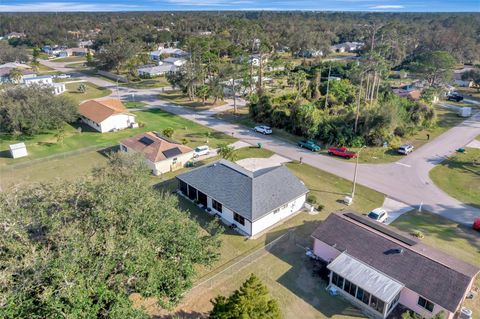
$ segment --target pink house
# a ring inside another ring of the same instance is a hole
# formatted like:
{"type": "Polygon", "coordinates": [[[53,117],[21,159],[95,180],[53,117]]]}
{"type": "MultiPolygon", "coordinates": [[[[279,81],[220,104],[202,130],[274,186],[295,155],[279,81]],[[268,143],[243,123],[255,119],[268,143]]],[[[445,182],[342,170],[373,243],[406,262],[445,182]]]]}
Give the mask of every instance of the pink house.
{"type": "Polygon", "coordinates": [[[315,255],[327,263],[329,273],[329,288],[337,292],[374,318],[386,318],[400,305],[413,311],[425,318],[430,318],[443,310],[446,319],[450,319],[459,313],[463,302],[471,290],[479,269],[422,243],[411,236],[352,212],[338,212],[330,215],[313,233],[315,255]]]}

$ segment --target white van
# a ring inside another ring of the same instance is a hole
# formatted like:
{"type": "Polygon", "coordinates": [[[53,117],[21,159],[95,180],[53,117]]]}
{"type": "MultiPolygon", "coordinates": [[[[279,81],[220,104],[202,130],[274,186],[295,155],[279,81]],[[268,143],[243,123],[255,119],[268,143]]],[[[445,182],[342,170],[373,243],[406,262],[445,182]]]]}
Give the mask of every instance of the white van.
{"type": "Polygon", "coordinates": [[[204,145],[196,147],[194,151],[194,155],[195,157],[207,155],[210,153],[209,147],[207,145],[204,145]]]}

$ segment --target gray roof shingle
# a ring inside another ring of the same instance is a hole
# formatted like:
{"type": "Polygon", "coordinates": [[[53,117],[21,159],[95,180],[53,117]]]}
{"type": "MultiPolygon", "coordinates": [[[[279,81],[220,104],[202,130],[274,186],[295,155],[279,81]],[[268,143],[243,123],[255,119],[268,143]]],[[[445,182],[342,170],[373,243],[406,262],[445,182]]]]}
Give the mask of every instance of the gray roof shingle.
{"type": "Polygon", "coordinates": [[[192,186],[213,198],[226,207],[237,213],[252,222],[262,217],[273,210],[308,192],[308,190],[300,180],[284,166],[278,166],[251,172],[236,164],[225,160],[221,160],[178,175],[177,178],[192,186]]]}
{"type": "Polygon", "coordinates": [[[411,290],[452,312],[456,311],[471,281],[477,274],[479,269],[420,242],[409,245],[395,239],[388,233],[394,232],[406,236],[410,236],[389,226],[381,226],[387,229],[383,232],[374,229],[360,222],[348,217],[348,213],[338,213],[331,214],[314,232],[311,236],[341,251],[346,251],[350,255],[402,283],[411,290]],[[403,248],[403,252],[399,254],[393,254],[387,253],[399,247],[403,248]]]}

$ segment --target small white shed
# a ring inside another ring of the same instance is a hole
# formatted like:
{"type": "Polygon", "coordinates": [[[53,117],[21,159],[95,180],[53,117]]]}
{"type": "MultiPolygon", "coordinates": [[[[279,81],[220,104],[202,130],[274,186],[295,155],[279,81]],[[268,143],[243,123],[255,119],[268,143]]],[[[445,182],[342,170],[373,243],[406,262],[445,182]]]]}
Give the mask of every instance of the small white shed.
{"type": "Polygon", "coordinates": [[[25,143],[21,142],[22,143],[13,144],[9,145],[9,147],[12,158],[17,158],[24,157],[28,155],[27,149],[25,143]]]}

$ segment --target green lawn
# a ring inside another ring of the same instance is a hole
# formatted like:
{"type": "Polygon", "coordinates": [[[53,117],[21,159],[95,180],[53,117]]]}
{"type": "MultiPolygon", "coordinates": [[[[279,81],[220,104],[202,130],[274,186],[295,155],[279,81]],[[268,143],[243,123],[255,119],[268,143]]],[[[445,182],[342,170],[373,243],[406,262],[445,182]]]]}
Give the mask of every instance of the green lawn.
{"type": "Polygon", "coordinates": [[[195,101],[190,101],[187,96],[184,95],[181,91],[177,90],[168,90],[159,94],[159,99],[168,101],[175,104],[183,106],[188,107],[194,110],[204,110],[213,107],[225,104],[224,101],[219,100],[214,104],[212,99],[208,100],[204,103],[199,99],[193,100],[195,101]]]}
{"type": "Polygon", "coordinates": [[[90,129],[86,126],[82,125],[82,133],[78,133],[77,128],[79,124],[65,126],[66,135],[64,139],[63,143],[57,143],[57,139],[54,137],[55,131],[37,135],[31,138],[27,138],[23,140],[16,139],[10,136],[3,136],[0,140],[0,166],[23,162],[47,156],[94,146],[107,146],[116,145],[121,139],[146,131],[163,131],[166,127],[171,127],[175,130],[173,138],[180,141],[185,137],[188,141],[187,145],[194,147],[203,144],[207,144],[207,132],[211,132],[208,138],[208,145],[213,148],[217,147],[221,143],[231,143],[236,140],[230,136],[214,131],[209,128],[160,110],[147,110],[143,111],[136,111],[137,120],[141,127],[134,129],[128,129],[117,132],[103,133],[99,133],[90,129]],[[25,141],[30,156],[14,160],[8,157],[8,145],[19,142],[25,141]]]}
{"type": "MultiPolygon", "coordinates": [[[[191,291],[180,306],[173,312],[205,312],[211,309],[209,300],[219,294],[229,294],[235,289],[254,271],[265,282],[271,292],[280,302],[284,318],[299,318],[297,314],[302,313],[302,318],[354,318],[363,317],[360,311],[341,299],[330,297],[325,290],[325,285],[317,278],[311,276],[312,270],[303,250],[299,245],[309,245],[312,231],[332,212],[346,207],[339,201],[351,191],[351,182],[304,164],[294,162],[286,164],[288,168],[303,181],[324,207],[320,213],[313,215],[302,212],[267,232],[257,239],[249,240],[228,229],[222,237],[221,259],[210,269],[200,269],[200,277],[196,282],[200,282],[244,258],[252,252],[282,235],[292,229],[296,239],[281,244],[268,254],[254,262],[248,262],[246,267],[240,270],[226,270],[223,280],[216,281],[209,290],[191,291]]],[[[384,195],[360,185],[354,204],[350,208],[363,213],[383,204],[384,195]]],[[[180,205],[204,227],[213,218],[187,200],[179,198],[180,205]]],[[[262,149],[251,147],[237,150],[242,156],[255,157],[267,157],[271,155],[262,149]]],[[[161,183],[164,190],[172,191],[177,184],[171,179],[161,183]]],[[[165,311],[150,305],[146,310],[153,315],[166,315],[165,311]]]]}
{"type": "Polygon", "coordinates": [[[239,160],[249,158],[266,158],[271,157],[275,153],[271,151],[263,148],[254,147],[253,146],[249,147],[245,147],[238,149],[234,151],[235,159],[235,160],[239,160]]]}
{"type": "Polygon", "coordinates": [[[124,105],[128,108],[138,108],[143,107],[147,104],[146,103],[138,101],[139,102],[133,101],[129,101],[127,102],[123,102],[124,105]]]}
{"type": "Polygon", "coordinates": [[[122,86],[137,89],[141,89],[158,88],[170,86],[169,82],[168,82],[164,76],[161,77],[149,79],[142,79],[138,81],[132,81],[128,83],[124,83],[120,85],[122,86]]]}
{"type": "Polygon", "coordinates": [[[34,66],[37,68],[39,75],[43,75],[50,74],[57,72],[59,72],[52,68],[51,68],[40,63],[34,66]]]}
{"type": "Polygon", "coordinates": [[[19,167],[14,169],[0,169],[0,173],[2,177],[0,180],[0,187],[3,189],[16,185],[29,184],[35,182],[48,182],[56,179],[63,180],[71,180],[90,174],[93,168],[102,166],[107,164],[107,158],[98,151],[90,151],[77,155],[57,158],[52,160],[44,161],[23,167],[19,167]]]}
{"type": "MultiPolygon", "coordinates": [[[[412,211],[403,215],[393,222],[392,226],[396,227],[403,231],[410,232],[413,230],[420,230],[426,236],[421,240],[427,244],[464,261],[476,266],[480,268],[480,237],[477,232],[434,214],[416,211],[412,211]]],[[[476,297],[475,299],[466,301],[464,305],[468,308],[473,310],[473,317],[476,318],[480,315],[480,303],[476,297]]],[[[478,276],[476,282],[476,286],[480,288],[480,276],[478,276]]]]}
{"type": "Polygon", "coordinates": [[[105,88],[99,87],[92,83],[88,82],[83,82],[87,88],[86,92],[82,93],[78,92],[78,87],[83,83],[70,83],[66,84],[67,93],[62,94],[71,98],[79,105],[82,101],[108,96],[113,92],[110,90],[105,88]]]}
{"type": "MultiPolygon", "coordinates": [[[[78,81],[82,79],[78,78],[55,78],[53,81],[56,83],[68,82],[73,81],[78,81]]],[[[79,84],[81,83],[76,83],[79,84]]]]}
{"type": "Polygon", "coordinates": [[[68,57],[52,59],[52,62],[86,62],[86,57],[82,56],[70,56],[68,57]]]}
{"type": "Polygon", "coordinates": [[[444,190],[445,192],[463,202],[473,206],[480,207],[480,149],[466,148],[465,153],[457,153],[447,159],[435,167],[430,172],[430,176],[437,186],[444,190]]]}

